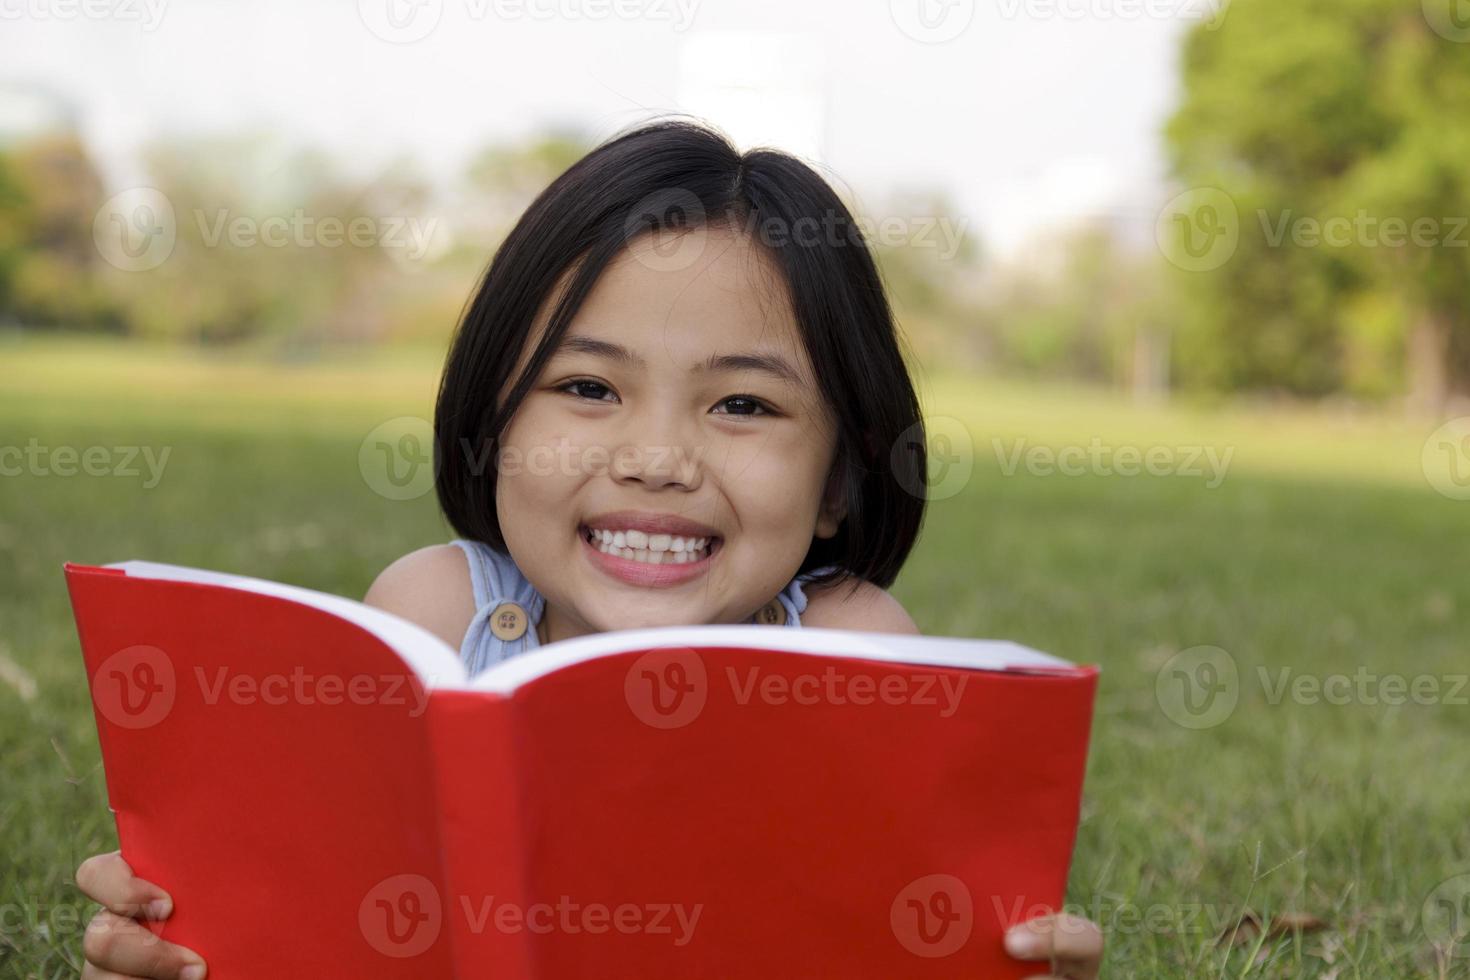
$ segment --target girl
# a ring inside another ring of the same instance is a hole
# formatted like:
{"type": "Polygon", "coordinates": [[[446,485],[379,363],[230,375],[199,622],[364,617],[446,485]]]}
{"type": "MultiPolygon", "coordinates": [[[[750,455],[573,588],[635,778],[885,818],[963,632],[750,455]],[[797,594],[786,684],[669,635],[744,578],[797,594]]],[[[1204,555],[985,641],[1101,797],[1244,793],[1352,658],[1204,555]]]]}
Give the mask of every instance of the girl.
{"type": "MultiPolygon", "coordinates": [[[[917,537],[923,515],[924,454],[920,414],[879,275],[848,210],[818,174],[791,156],[763,149],[741,155],[719,134],[690,122],[666,121],[643,126],[595,148],[538,196],[497,252],[455,337],[442,380],[434,419],[440,507],[460,538],[398,558],[372,584],[364,601],[421,624],[460,650],[470,672],[549,643],[593,632],[672,624],[758,623],[916,633],[911,617],[887,591],[917,537]]],[[[87,930],[85,977],[201,977],[200,955],[158,940],[135,919],[164,919],[172,909],[165,891],[134,876],[118,852],[89,858],[76,872],[79,888],[104,906],[87,930]]],[[[1103,946],[1098,928],[1084,920],[1057,915],[1020,924],[1007,938],[1013,956],[1052,962],[1054,974],[1084,980],[1095,977],[1103,946]]]]}

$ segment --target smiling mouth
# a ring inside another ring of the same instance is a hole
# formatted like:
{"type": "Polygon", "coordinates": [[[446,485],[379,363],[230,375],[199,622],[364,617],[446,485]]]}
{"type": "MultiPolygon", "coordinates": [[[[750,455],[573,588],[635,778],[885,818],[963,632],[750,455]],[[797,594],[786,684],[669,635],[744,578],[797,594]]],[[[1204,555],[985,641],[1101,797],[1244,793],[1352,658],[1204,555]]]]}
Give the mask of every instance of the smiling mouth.
{"type": "Polygon", "coordinates": [[[594,549],[611,556],[650,565],[671,565],[694,564],[707,560],[720,550],[724,540],[720,536],[694,537],[665,534],[649,534],[637,531],[610,531],[593,529],[584,525],[579,528],[580,535],[594,549]]]}

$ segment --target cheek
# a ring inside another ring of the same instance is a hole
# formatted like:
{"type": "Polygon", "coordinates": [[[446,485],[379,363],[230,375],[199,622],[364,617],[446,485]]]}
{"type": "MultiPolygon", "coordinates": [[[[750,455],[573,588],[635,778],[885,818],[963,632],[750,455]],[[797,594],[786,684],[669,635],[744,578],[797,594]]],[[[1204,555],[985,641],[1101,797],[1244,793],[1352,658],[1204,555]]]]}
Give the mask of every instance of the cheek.
{"type": "Polygon", "coordinates": [[[767,444],[744,454],[734,454],[720,464],[723,471],[719,478],[725,493],[739,516],[741,526],[748,535],[761,538],[778,537],[790,542],[790,535],[798,535],[800,547],[804,549],[812,531],[825,476],[816,453],[807,454],[803,443],[785,447],[767,444]]]}
{"type": "Polygon", "coordinates": [[[579,458],[569,437],[565,433],[537,430],[534,424],[517,424],[505,432],[497,461],[496,507],[502,530],[507,540],[536,541],[542,533],[565,524],[571,515],[571,499],[582,478],[577,468],[579,458]]]}

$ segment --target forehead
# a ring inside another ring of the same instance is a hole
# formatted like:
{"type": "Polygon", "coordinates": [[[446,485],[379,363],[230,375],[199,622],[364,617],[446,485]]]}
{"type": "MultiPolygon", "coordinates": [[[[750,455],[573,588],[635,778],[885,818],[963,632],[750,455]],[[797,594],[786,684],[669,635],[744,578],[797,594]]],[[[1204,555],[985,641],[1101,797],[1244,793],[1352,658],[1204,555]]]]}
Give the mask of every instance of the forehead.
{"type": "MultiPolygon", "coordinates": [[[[769,256],[758,246],[725,229],[707,226],[675,239],[658,240],[646,235],[634,240],[607,265],[575,317],[567,333],[619,343],[656,367],[670,365],[686,369],[714,354],[762,351],[781,353],[807,382],[814,379],[783,279],[769,256]]],[[[538,339],[545,327],[546,310],[535,331],[538,339]]]]}

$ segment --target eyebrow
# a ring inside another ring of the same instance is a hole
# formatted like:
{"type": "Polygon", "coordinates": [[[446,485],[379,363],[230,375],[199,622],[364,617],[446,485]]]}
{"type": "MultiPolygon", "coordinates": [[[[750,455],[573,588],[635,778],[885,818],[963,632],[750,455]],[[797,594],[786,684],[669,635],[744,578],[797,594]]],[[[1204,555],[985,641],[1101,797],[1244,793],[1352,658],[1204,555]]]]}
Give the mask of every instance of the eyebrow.
{"type": "MultiPolygon", "coordinates": [[[[805,383],[795,367],[784,357],[773,352],[754,351],[745,353],[712,355],[702,364],[694,366],[696,371],[716,372],[755,371],[768,374],[793,385],[801,385],[805,383]]],[[[647,367],[646,360],[620,344],[572,334],[562,340],[555,353],[581,353],[620,362],[636,368],[647,367]]]]}

